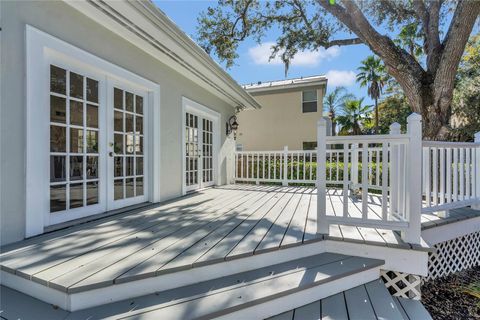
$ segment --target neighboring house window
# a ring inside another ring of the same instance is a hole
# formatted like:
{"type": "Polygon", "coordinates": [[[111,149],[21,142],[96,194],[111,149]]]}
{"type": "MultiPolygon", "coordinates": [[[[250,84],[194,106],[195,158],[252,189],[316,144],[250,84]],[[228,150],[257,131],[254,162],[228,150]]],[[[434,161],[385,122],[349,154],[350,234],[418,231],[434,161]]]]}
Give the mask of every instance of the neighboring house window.
{"type": "Polygon", "coordinates": [[[317,90],[307,90],[302,92],[302,109],[303,113],[313,112],[317,112],[317,90]]]}
{"type": "Polygon", "coordinates": [[[303,150],[315,150],[317,147],[317,142],[315,141],[313,142],[303,142],[303,150]]]}
{"type": "Polygon", "coordinates": [[[236,151],[243,151],[243,144],[237,143],[236,146],[236,151]]]}

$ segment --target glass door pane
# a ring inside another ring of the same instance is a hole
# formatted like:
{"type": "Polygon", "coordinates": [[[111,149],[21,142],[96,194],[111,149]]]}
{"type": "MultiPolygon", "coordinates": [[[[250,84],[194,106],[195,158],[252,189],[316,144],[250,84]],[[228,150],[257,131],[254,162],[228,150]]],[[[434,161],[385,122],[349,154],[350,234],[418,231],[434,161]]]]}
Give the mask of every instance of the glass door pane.
{"type": "Polygon", "coordinates": [[[144,196],[144,127],[144,97],[131,92],[115,87],[113,90],[113,164],[112,168],[113,174],[113,199],[115,201],[141,197],[144,196]]]}
{"type": "Polygon", "coordinates": [[[50,213],[55,215],[59,213],[67,213],[71,210],[94,205],[100,203],[99,194],[99,138],[99,81],[51,64],[50,69],[50,200],[50,213]]]}
{"type": "Polygon", "coordinates": [[[204,186],[207,186],[213,184],[213,121],[206,119],[202,119],[202,132],[203,130],[202,139],[202,150],[203,148],[202,157],[202,165],[203,163],[202,170],[202,174],[204,186]]]}
{"type": "Polygon", "coordinates": [[[185,174],[185,183],[187,190],[191,190],[197,188],[199,184],[199,161],[200,157],[199,148],[199,117],[196,115],[190,113],[186,113],[185,134],[185,155],[186,159],[185,174]]]}

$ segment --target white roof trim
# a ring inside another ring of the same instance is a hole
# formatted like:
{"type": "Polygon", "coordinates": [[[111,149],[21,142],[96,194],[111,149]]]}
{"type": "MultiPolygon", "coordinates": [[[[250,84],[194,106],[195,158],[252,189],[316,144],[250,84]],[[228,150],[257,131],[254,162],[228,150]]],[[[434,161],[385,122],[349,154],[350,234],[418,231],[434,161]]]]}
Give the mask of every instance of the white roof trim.
{"type": "Polygon", "coordinates": [[[311,87],[318,86],[327,86],[327,80],[326,76],[320,75],[318,76],[314,76],[282,80],[263,82],[256,83],[243,85],[244,89],[251,93],[257,92],[261,92],[278,91],[295,88],[311,87]]]}
{"type": "Polygon", "coordinates": [[[237,106],[249,108],[261,108],[253,97],[248,94],[243,88],[191,39],[182,31],[159,9],[149,1],[134,0],[123,1],[65,1],[71,6],[125,39],[178,72],[233,106],[237,106]]]}

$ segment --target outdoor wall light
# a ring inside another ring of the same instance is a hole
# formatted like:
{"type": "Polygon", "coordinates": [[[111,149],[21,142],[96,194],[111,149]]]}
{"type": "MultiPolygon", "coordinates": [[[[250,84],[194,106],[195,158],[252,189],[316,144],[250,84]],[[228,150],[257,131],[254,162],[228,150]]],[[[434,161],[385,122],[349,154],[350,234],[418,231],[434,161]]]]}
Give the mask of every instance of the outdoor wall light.
{"type": "Polygon", "coordinates": [[[239,125],[237,121],[237,117],[234,115],[232,116],[231,116],[226,124],[226,132],[227,136],[231,134],[233,131],[234,135],[234,139],[236,139],[236,133],[239,125]]]}

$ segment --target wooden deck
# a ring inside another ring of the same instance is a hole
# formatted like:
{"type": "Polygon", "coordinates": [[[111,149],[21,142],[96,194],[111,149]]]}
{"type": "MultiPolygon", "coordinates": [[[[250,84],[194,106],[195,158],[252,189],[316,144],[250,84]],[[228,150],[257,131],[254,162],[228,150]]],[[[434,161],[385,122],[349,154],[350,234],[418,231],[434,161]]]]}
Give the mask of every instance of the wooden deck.
{"type": "MultiPolygon", "coordinates": [[[[314,188],[243,185],[233,185],[209,189],[158,205],[154,205],[55,232],[27,240],[13,246],[2,248],[1,269],[59,290],[72,293],[149,277],[248,256],[323,240],[316,235],[316,197],[314,188]]],[[[397,233],[388,230],[343,226],[332,226],[328,239],[395,247],[410,248],[409,244],[404,243],[397,233]]],[[[331,206],[341,205],[341,193],[332,190],[329,194],[331,206]]],[[[376,199],[372,198],[372,215],[376,214],[374,208],[376,199]]]]}
{"type": "Polygon", "coordinates": [[[341,319],[346,320],[382,319],[401,320],[431,320],[431,317],[420,301],[394,297],[392,297],[381,280],[376,280],[365,284],[323,299],[314,302],[267,319],[268,320],[301,320],[326,319],[337,320],[341,319]]]}

